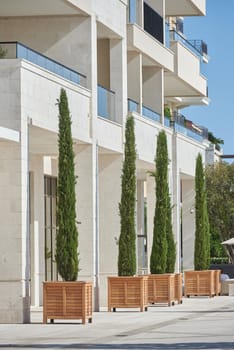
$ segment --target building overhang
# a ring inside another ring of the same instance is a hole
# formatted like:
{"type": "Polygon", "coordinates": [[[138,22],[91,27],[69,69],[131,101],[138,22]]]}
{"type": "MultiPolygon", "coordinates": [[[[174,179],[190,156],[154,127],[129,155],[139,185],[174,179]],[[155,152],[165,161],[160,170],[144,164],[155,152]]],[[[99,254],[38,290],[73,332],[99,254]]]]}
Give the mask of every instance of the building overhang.
{"type": "Polygon", "coordinates": [[[72,15],[83,14],[83,12],[77,7],[73,5],[68,1],[64,0],[39,0],[41,1],[35,0],[0,0],[1,13],[0,17],[4,17],[27,16],[39,16],[62,15],[72,15]]]}
{"type": "Polygon", "coordinates": [[[165,10],[166,16],[205,16],[206,14],[206,0],[165,0],[165,10]]]}
{"type": "Polygon", "coordinates": [[[174,69],[174,53],[158,41],[136,24],[128,24],[127,35],[128,51],[137,51],[143,55],[143,61],[145,60],[149,66],[155,66],[163,68],[167,71],[172,72],[174,69]]]}
{"type": "Polygon", "coordinates": [[[0,141],[6,141],[17,142],[17,144],[20,140],[20,133],[18,131],[11,129],[3,127],[0,127],[0,141]]]}
{"type": "Polygon", "coordinates": [[[165,104],[171,105],[174,107],[179,108],[183,108],[191,106],[208,106],[210,103],[210,99],[207,97],[201,97],[197,96],[199,97],[165,97],[165,104]]]}

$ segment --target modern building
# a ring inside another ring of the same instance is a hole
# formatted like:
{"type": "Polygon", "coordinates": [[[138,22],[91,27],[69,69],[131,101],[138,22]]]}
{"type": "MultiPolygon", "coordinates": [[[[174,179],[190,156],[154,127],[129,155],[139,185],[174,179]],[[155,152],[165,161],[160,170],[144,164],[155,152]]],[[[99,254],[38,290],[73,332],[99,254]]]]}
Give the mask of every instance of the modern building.
{"type": "Polygon", "coordinates": [[[54,261],[56,226],[55,214],[56,198],[58,111],[57,101],[62,87],[67,92],[72,120],[77,179],[77,214],[79,234],[80,271],[78,279],[93,280],[95,311],[107,305],[107,276],[116,274],[118,250],[120,189],[124,142],[124,128],[127,115],[133,115],[135,123],[137,158],[137,196],[136,213],[138,274],[147,273],[152,241],[153,222],[155,203],[155,182],[148,172],[154,169],[157,135],[162,130],[166,131],[170,158],[169,179],[173,208],[173,224],[177,250],[176,271],[193,268],[194,226],[194,181],[196,156],[201,153],[205,162],[206,150],[209,146],[206,129],[193,123],[188,116],[184,117],[180,112],[184,107],[199,104],[208,104],[206,77],[201,73],[201,68],[208,60],[206,43],[186,37],[186,30],[183,26],[183,17],[205,15],[206,0],[0,0],[0,100],[1,104],[0,125],[0,221],[1,225],[0,266],[0,322],[21,323],[30,321],[30,306],[42,305],[42,282],[46,280],[56,280],[58,276],[54,261]]]}

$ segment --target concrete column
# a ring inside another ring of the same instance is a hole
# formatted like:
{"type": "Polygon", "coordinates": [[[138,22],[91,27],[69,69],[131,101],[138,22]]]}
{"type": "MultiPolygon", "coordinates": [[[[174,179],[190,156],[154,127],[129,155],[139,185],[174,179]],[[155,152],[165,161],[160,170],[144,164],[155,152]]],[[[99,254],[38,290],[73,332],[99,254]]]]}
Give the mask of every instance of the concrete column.
{"type": "Polygon", "coordinates": [[[128,73],[127,71],[128,77],[128,98],[129,98],[139,103],[137,112],[140,114],[142,113],[142,55],[138,53],[129,51],[131,52],[128,52],[128,73]]]}
{"type": "Polygon", "coordinates": [[[45,279],[45,244],[44,240],[45,236],[44,231],[44,184],[43,161],[43,156],[34,156],[30,161],[30,226],[31,260],[31,305],[37,306],[42,305],[43,301],[43,292],[42,283],[45,279]]]}
{"type": "Polygon", "coordinates": [[[136,239],[137,247],[137,268],[138,274],[142,274],[144,272],[146,255],[144,249],[144,237],[145,233],[144,206],[144,181],[142,180],[138,180],[137,183],[137,228],[136,233],[137,235],[136,239]],[[138,237],[141,236],[143,237],[138,237]]]}
{"type": "Polygon", "coordinates": [[[127,90],[126,79],[127,73],[126,42],[126,36],[120,40],[116,39],[110,40],[110,84],[111,90],[115,91],[115,103],[116,111],[115,120],[121,124],[125,123],[125,118],[127,114],[127,90]]]}
{"type": "Polygon", "coordinates": [[[75,150],[76,154],[75,161],[75,174],[77,175],[76,196],[77,200],[76,204],[77,208],[77,216],[79,236],[79,248],[78,246],[80,265],[79,280],[93,280],[95,273],[95,239],[94,234],[96,231],[96,205],[95,207],[96,199],[96,189],[95,185],[96,181],[95,176],[95,150],[92,144],[85,146],[76,146],[75,150]]]}
{"type": "Polygon", "coordinates": [[[181,189],[180,178],[180,172],[177,159],[177,138],[176,134],[173,134],[172,137],[172,184],[173,188],[172,197],[172,202],[174,206],[172,215],[173,219],[173,230],[175,239],[176,247],[176,257],[175,272],[177,272],[181,271],[181,214],[181,209],[180,205],[181,199],[180,193],[181,189]]]}
{"type": "Polygon", "coordinates": [[[0,219],[1,223],[0,238],[1,242],[0,249],[1,264],[0,275],[0,323],[25,323],[30,322],[30,307],[29,284],[29,269],[30,265],[29,258],[29,236],[28,213],[28,149],[27,124],[23,123],[23,130],[21,134],[21,143],[1,142],[0,162],[1,166],[0,171],[0,190],[1,194],[0,201],[0,219]]]}
{"type": "Polygon", "coordinates": [[[148,107],[162,116],[163,114],[164,93],[163,90],[163,70],[156,67],[145,67],[144,65],[143,70],[143,102],[144,106],[148,107]]]}
{"type": "Polygon", "coordinates": [[[99,157],[99,228],[100,236],[99,243],[100,257],[99,261],[100,271],[100,284],[101,288],[100,301],[100,306],[107,306],[107,276],[117,275],[118,249],[118,242],[120,231],[120,227],[119,206],[121,194],[121,181],[122,159],[122,155],[101,154],[100,152],[99,157]]]}
{"type": "Polygon", "coordinates": [[[194,180],[193,179],[189,180],[183,180],[182,183],[182,220],[183,226],[182,224],[183,250],[183,270],[189,270],[194,269],[194,254],[195,232],[195,199],[194,180]]]}
{"type": "Polygon", "coordinates": [[[154,216],[155,212],[156,194],[155,196],[155,180],[153,176],[147,175],[147,181],[146,185],[147,189],[147,245],[148,265],[148,271],[150,271],[150,259],[152,247],[153,239],[153,238],[154,216]]]}

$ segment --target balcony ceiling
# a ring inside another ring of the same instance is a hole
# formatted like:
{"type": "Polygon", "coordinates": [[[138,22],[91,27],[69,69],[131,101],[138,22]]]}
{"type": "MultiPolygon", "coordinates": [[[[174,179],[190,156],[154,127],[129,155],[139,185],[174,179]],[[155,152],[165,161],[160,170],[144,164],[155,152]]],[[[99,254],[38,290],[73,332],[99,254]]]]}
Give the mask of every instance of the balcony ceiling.
{"type": "Polygon", "coordinates": [[[165,0],[165,10],[166,16],[203,16],[206,14],[205,3],[206,5],[206,0],[165,0]]]}
{"type": "Polygon", "coordinates": [[[180,108],[184,108],[190,106],[199,106],[203,105],[204,106],[208,106],[210,103],[210,99],[207,97],[166,97],[165,100],[165,104],[172,105],[175,107],[180,108]]]}
{"type": "Polygon", "coordinates": [[[57,156],[58,154],[58,137],[56,133],[43,129],[37,127],[31,126],[30,125],[29,134],[29,145],[30,153],[33,154],[38,154],[48,156],[57,156]]]}
{"type": "Polygon", "coordinates": [[[1,17],[22,16],[34,16],[55,15],[67,15],[84,14],[79,9],[72,5],[66,0],[0,0],[0,10],[1,8],[0,15],[1,17]]]}
{"type": "Polygon", "coordinates": [[[172,73],[165,72],[164,90],[165,92],[164,93],[166,98],[179,97],[204,97],[206,96],[202,96],[201,92],[196,89],[191,85],[187,83],[176,75],[172,73]]]}

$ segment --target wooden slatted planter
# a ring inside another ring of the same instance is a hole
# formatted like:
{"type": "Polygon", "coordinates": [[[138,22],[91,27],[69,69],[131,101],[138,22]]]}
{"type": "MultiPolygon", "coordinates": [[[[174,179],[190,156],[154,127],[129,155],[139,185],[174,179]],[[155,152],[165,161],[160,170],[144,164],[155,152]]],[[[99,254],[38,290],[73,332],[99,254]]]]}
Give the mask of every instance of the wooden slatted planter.
{"type": "Polygon", "coordinates": [[[175,273],[175,300],[179,303],[177,304],[182,304],[182,300],[183,292],[182,287],[183,289],[182,284],[182,273],[175,273]]]}
{"type": "Polygon", "coordinates": [[[84,325],[87,319],[90,324],[92,321],[92,282],[75,281],[77,282],[66,282],[43,282],[43,323],[47,323],[48,318],[52,322],[56,319],[81,319],[84,325]]]}
{"type": "Polygon", "coordinates": [[[214,270],[214,279],[215,291],[215,295],[221,295],[221,270],[214,270]]]}
{"type": "Polygon", "coordinates": [[[140,312],[147,311],[148,303],[148,276],[135,276],[131,277],[119,276],[117,277],[108,277],[108,311],[110,312],[111,310],[116,311],[116,308],[140,308],[140,312]]]}
{"type": "Polygon", "coordinates": [[[211,297],[215,295],[214,276],[214,270],[205,270],[203,271],[185,271],[184,274],[184,295],[188,297],[191,296],[207,296],[211,297]]]}
{"type": "Polygon", "coordinates": [[[148,275],[148,300],[149,304],[162,303],[167,303],[169,306],[174,305],[175,300],[175,275],[173,274],[150,274],[152,275],[148,275]]]}

